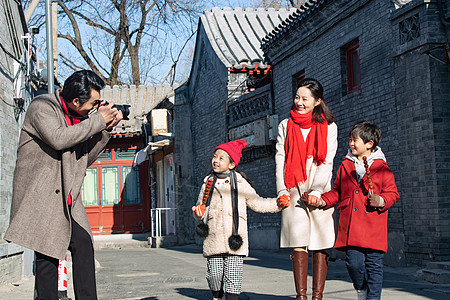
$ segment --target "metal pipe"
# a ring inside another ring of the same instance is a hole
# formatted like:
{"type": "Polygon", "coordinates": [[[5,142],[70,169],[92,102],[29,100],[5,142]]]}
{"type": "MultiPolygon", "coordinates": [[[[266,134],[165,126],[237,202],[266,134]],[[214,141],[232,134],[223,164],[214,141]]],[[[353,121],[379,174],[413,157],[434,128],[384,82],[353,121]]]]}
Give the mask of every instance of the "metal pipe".
{"type": "Polygon", "coordinates": [[[48,93],[50,94],[54,93],[54,78],[53,55],[53,50],[52,27],[52,19],[51,0],[47,0],[45,1],[46,23],[46,34],[47,56],[47,63],[48,85],[48,93]]]}

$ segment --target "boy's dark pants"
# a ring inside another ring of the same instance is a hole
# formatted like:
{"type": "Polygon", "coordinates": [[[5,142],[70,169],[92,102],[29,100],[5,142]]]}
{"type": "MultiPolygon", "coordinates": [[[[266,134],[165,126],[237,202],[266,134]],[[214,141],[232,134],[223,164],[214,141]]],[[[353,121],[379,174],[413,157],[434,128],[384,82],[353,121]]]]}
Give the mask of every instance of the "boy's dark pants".
{"type": "Polygon", "coordinates": [[[346,266],[352,281],[355,289],[359,290],[368,289],[367,299],[380,299],[381,295],[383,279],[383,262],[384,252],[366,248],[352,247],[348,247],[346,251],[346,266]]]}
{"type": "MultiPolygon", "coordinates": [[[[95,267],[93,247],[90,235],[79,225],[72,219],[72,231],[69,249],[71,251],[73,271],[73,278],[74,290],[76,299],[97,299],[95,273],[95,267]]],[[[37,299],[58,300],[58,270],[59,260],[55,258],[47,256],[39,252],[35,252],[36,256],[36,272],[35,283],[38,295],[37,299]]]]}

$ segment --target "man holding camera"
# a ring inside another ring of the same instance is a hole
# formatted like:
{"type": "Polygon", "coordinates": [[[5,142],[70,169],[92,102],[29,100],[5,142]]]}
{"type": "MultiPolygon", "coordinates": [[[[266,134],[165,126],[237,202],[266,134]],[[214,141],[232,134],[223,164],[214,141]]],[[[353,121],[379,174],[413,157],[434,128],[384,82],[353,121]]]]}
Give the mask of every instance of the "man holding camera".
{"type": "Polygon", "coordinates": [[[110,138],[110,132],[123,118],[122,112],[112,107],[113,103],[101,105],[100,92],[105,85],[102,79],[92,71],[83,70],[73,73],[65,82],[62,90],[58,90],[53,94],[40,95],[34,98],[27,111],[21,132],[14,175],[10,225],[5,235],[4,239],[34,250],[36,255],[36,273],[35,284],[37,291],[37,299],[58,299],[58,259],[64,259],[68,248],[72,253],[74,291],[76,299],[97,299],[93,242],[91,231],[81,197],[81,189],[87,168],[95,161],[104,150],[110,138]]]}

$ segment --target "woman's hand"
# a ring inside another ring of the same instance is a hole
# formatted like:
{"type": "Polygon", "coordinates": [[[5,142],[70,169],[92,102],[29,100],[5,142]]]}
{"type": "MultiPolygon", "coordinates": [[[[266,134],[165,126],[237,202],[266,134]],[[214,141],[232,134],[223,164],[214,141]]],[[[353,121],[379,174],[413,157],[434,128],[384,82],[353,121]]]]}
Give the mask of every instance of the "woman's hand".
{"type": "Polygon", "coordinates": [[[309,195],[306,191],[300,198],[301,201],[305,202],[307,205],[315,207],[321,207],[326,206],[326,204],[324,200],[313,195],[309,195]]]}

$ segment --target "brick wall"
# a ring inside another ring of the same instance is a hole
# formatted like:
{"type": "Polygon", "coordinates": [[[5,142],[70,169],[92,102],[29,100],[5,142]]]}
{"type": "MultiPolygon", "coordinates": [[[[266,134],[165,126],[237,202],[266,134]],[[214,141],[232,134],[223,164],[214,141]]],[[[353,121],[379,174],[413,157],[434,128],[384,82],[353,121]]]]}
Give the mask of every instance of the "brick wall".
{"type": "MultiPolygon", "coordinates": [[[[249,209],[248,210],[249,244],[251,249],[279,249],[281,213],[270,214],[272,213],[263,214],[254,212],[249,209]]],[[[262,158],[252,162],[242,164],[238,166],[238,169],[243,171],[250,179],[254,185],[256,191],[261,197],[276,198],[275,163],[274,155],[269,157],[262,158]]]]}
{"type": "MultiPolygon", "coordinates": [[[[16,113],[17,121],[15,117],[15,109],[14,98],[15,94],[14,81],[16,76],[20,79],[22,74],[17,72],[18,63],[14,61],[9,54],[19,59],[21,58],[16,54],[21,51],[12,47],[12,38],[6,15],[8,15],[15,21],[14,28],[16,34],[14,37],[20,41],[23,34],[21,22],[15,1],[4,1],[0,8],[0,42],[7,52],[0,48],[0,279],[0,283],[5,283],[20,280],[23,274],[24,267],[23,262],[23,248],[13,244],[9,244],[4,241],[3,237],[9,224],[12,193],[13,172],[15,167],[21,117],[16,113]],[[12,9],[6,13],[5,8],[12,9]]],[[[25,268],[29,270],[31,266],[29,265],[25,268]]]]}
{"type": "Polygon", "coordinates": [[[175,171],[176,203],[177,211],[176,210],[177,222],[177,234],[179,243],[182,244],[192,243],[194,239],[194,225],[191,208],[196,198],[198,189],[196,185],[197,180],[193,176],[193,166],[191,122],[191,109],[190,105],[187,101],[186,95],[188,90],[186,86],[182,86],[177,89],[175,94],[174,119],[175,136],[176,136],[174,157],[175,171]]]}
{"type": "MultiPolygon", "coordinates": [[[[0,78],[0,126],[1,130],[0,137],[0,160],[1,166],[0,177],[0,239],[2,239],[9,223],[9,217],[12,194],[12,179],[15,163],[19,131],[19,127],[14,117],[14,88],[13,84],[14,76],[14,60],[9,57],[4,51],[0,50],[0,63],[1,67],[0,78]]],[[[0,42],[10,53],[14,52],[12,51],[10,36],[7,26],[1,26],[0,31],[0,42]]],[[[3,4],[0,8],[0,23],[5,24],[7,23],[3,4]]]]}
{"type": "Polygon", "coordinates": [[[175,132],[176,136],[175,175],[177,183],[177,213],[179,220],[177,231],[179,232],[179,239],[180,243],[192,241],[195,237],[199,243],[200,241],[195,235],[194,227],[196,224],[192,216],[191,207],[195,204],[204,178],[211,169],[211,160],[216,146],[226,141],[226,120],[225,105],[228,93],[227,88],[227,70],[220,61],[208,43],[202,41],[207,40],[206,35],[201,28],[199,35],[196,58],[189,84],[176,89],[175,108],[175,132]]]}
{"type": "Polygon", "coordinates": [[[18,281],[22,278],[23,260],[23,256],[20,252],[20,254],[15,254],[6,258],[0,259],[0,274],[3,276],[0,276],[0,284],[5,284],[11,282],[18,281]]]}
{"type": "MultiPolygon", "coordinates": [[[[425,50],[429,50],[446,41],[442,25],[437,17],[438,13],[435,2],[426,8],[417,1],[414,1],[392,15],[393,32],[399,24],[409,20],[414,17],[418,17],[420,28],[419,36],[408,41],[397,40],[394,44],[394,65],[398,119],[399,141],[399,149],[405,149],[405,155],[399,155],[401,170],[401,183],[400,190],[404,199],[403,206],[405,245],[405,252],[408,262],[420,265],[427,261],[434,260],[441,261],[450,259],[449,241],[450,229],[449,223],[450,201],[446,195],[450,185],[449,175],[450,171],[448,163],[449,157],[447,150],[450,140],[449,100],[450,77],[449,68],[424,53],[425,50]]],[[[434,55],[440,54],[431,49],[434,55]]]]}

